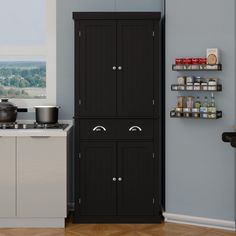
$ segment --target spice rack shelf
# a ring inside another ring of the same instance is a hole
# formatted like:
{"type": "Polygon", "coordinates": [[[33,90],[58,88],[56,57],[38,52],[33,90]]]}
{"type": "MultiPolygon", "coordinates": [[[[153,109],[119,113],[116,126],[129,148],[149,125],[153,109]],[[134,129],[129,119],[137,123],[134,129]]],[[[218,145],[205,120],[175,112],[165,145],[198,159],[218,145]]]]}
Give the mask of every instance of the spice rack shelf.
{"type": "Polygon", "coordinates": [[[188,88],[190,87],[187,85],[172,84],[171,87],[171,91],[192,91],[199,92],[197,91],[212,92],[218,92],[222,91],[222,85],[209,85],[199,86],[198,85],[199,89],[195,89],[193,85],[192,88],[188,88]]]}
{"type": "Polygon", "coordinates": [[[215,113],[208,112],[206,113],[201,113],[191,112],[187,113],[181,112],[176,112],[175,110],[171,110],[173,111],[170,111],[170,117],[173,118],[178,118],[195,119],[200,119],[211,120],[215,120],[221,118],[222,118],[222,111],[218,111],[215,113]]]}
{"type": "Polygon", "coordinates": [[[175,71],[222,71],[222,64],[217,64],[213,65],[205,64],[189,65],[181,65],[173,64],[172,66],[172,70],[175,71]],[[197,67],[199,68],[196,68],[197,67]]]}

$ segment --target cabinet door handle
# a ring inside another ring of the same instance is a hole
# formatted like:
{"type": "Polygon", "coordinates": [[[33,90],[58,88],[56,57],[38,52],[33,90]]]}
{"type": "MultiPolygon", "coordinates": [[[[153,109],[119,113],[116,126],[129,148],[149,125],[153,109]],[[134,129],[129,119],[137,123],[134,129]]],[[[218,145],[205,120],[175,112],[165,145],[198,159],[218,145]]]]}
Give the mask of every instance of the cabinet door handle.
{"type": "Polygon", "coordinates": [[[138,126],[133,126],[129,128],[129,131],[132,132],[137,132],[137,131],[141,132],[142,130],[142,128],[138,126]]]}
{"type": "Polygon", "coordinates": [[[101,131],[106,132],[106,128],[102,126],[97,126],[93,128],[93,131],[96,132],[103,132],[101,131]]]}
{"type": "Polygon", "coordinates": [[[118,69],[120,72],[122,70],[122,66],[119,66],[118,69]]]}
{"type": "Polygon", "coordinates": [[[46,138],[44,139],[49,138],[51,137],[49,136],[31,136],[29,137],[37,139],[38,137],[38,139],[42,138],[46,138]]]}
{"type": "Polygon", "coordinates": [[[113,182],[116,182],[117,178],[116,180],[116,177],[114,177],[112,178],[113,182]]]}
{"type": "Polygon", "coordinates": [[[119,177],[118,180],[120,182],[122,182],[123,178],[122,180],[122,177],[119,177]]]}
{"type": "Polygon", "coordinates": [[[117,68],[118,67],[114,66],[111,68],[115,71],[117,68]]]}

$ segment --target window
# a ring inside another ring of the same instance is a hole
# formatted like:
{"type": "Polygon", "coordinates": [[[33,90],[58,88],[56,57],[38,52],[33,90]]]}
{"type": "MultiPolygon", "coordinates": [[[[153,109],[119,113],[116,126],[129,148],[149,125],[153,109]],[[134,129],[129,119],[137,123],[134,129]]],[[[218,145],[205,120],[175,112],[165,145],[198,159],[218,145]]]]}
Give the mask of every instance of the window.
{"type": "Polygon", "coordinates": [[[0,27],[1,31],[0,44],[0,98],[4,97],[8,98],[19,107],[32,107],[36,105],[51,104],[56,104],[56,0],[0,0],[0,27]]]}

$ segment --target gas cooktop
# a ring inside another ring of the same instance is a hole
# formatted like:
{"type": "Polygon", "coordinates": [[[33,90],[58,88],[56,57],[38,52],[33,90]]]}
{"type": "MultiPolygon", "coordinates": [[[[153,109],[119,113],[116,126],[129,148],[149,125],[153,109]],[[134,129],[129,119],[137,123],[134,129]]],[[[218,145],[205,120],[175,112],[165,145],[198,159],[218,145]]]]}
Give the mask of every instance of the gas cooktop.
{"type": "Polygon", "coordinates": [[[62,124],[58,123],[52,124],[48,124],[30,123],[19,123],[15,122],[17,123],[0,123],[0,129],[61,129],[63,130],[65,129],[70,125],[66,124],[62,124]]]}

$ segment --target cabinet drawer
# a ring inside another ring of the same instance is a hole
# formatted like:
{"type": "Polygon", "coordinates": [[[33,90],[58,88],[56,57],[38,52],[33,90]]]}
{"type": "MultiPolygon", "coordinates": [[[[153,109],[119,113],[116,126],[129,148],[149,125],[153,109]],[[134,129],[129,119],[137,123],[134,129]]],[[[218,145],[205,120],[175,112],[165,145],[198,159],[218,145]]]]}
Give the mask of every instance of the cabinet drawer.
{"type": "Polygon", "coordinates": [[[79,134],[81,139],[153,139],[153,120],[128,119],[118,119],[120,120],[112,119],[101,119],[103,120],[95,119],[91,119],[87,120],[80,120],[79,123],[80,130],[80,134],[79,134]]]}
{"type": "Polygon", "coordinates": [[[153,139],[153,120],[149,120],[131,119],[126,119],[124,120],[120,120],[119,123],[119,128],[117,129],[117,133],[120,139],[153,139]]]}
{"type": "Polygon", "coordinates": [[[81,139],[115,139],[117,135],[116,134],[115,129],[114,120],[106,119],[101,119],[103,120],[97,119],[90,119],[88,120],[79,120],[79,128],[80,126],[79,132],[80,130],[79,134],[81,139]]]}

